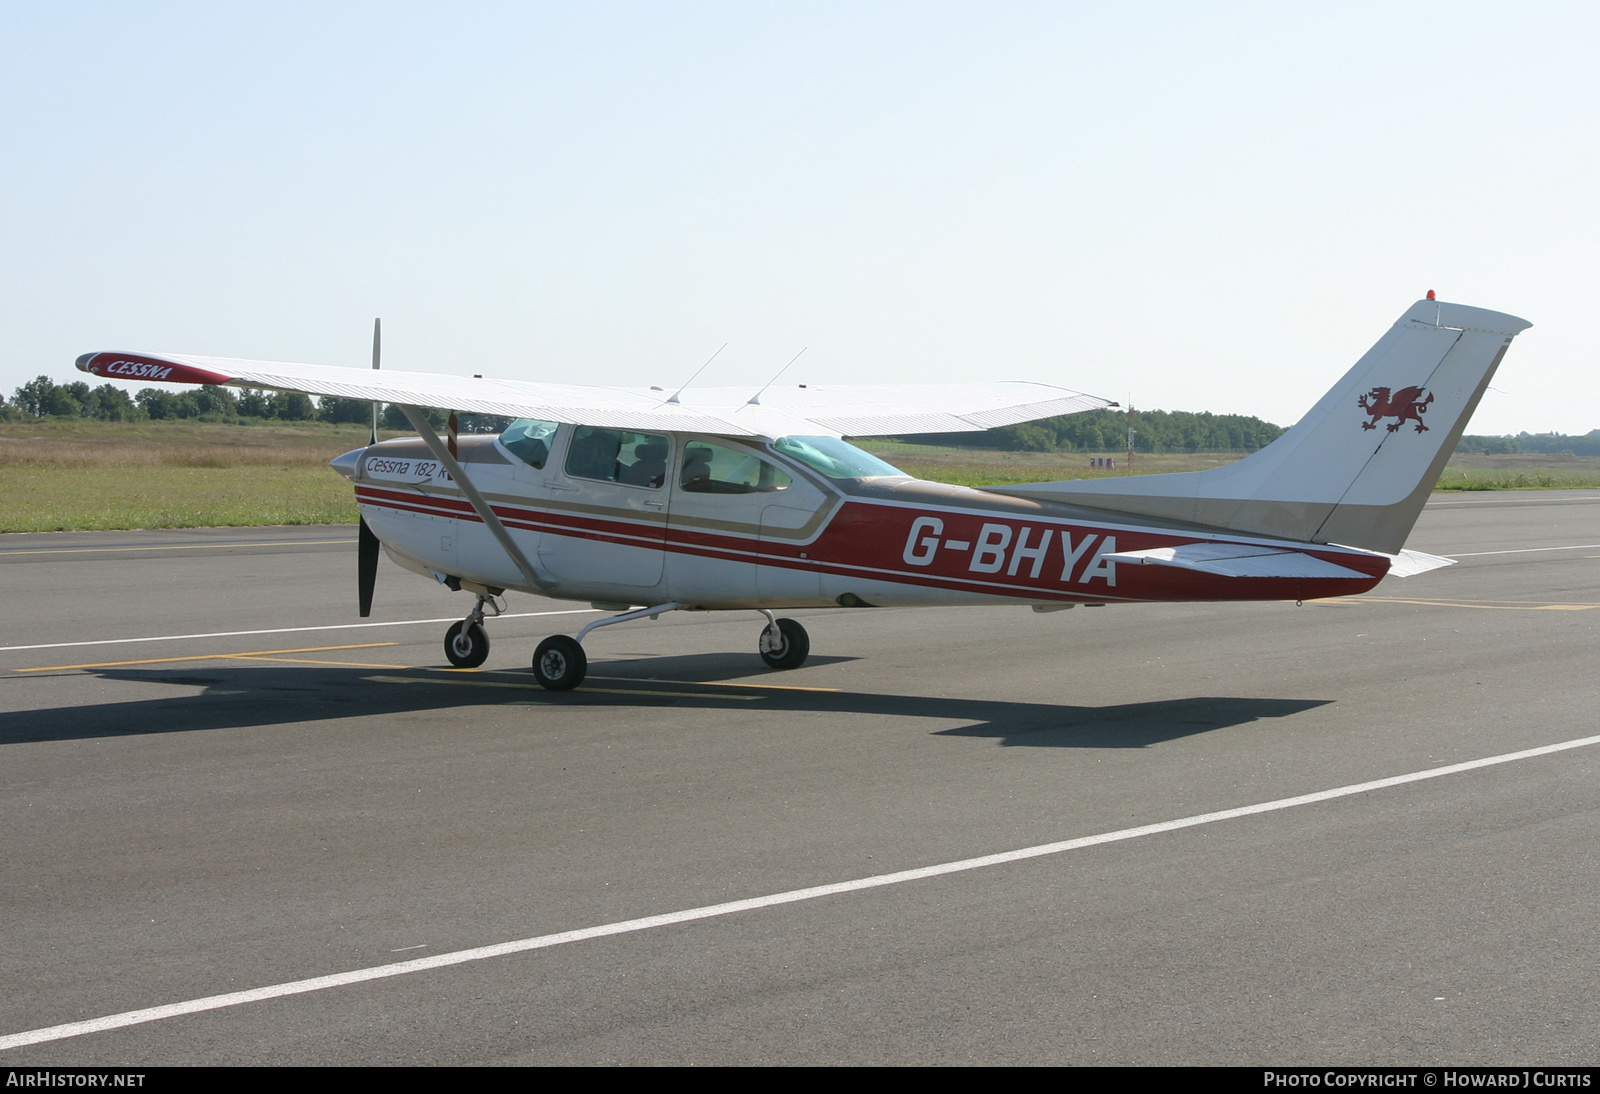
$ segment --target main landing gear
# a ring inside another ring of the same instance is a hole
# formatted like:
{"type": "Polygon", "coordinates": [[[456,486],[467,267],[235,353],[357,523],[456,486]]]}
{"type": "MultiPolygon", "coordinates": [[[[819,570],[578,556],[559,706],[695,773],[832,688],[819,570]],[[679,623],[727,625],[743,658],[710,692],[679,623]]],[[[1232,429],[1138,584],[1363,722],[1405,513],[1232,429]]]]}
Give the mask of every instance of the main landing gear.
{"type": "MultiPolygon", "coordinates": [[[[647,617],[653,619],[666,612],[680,609],[678,602],[669,602],[624,613],[588,624],[574,638],[563,635],[550,636],[540,643],[534,655],[532,666],[535,677],[544,688],[556,691],[572,690],[581,684],[587,672],[587,657],[581,643],[595,629],[647,617]]],[[[768,621],[758,640],[758,651],[765,665],[780,670],[797,668],[804,663],[809,653],[809,637],[803,626],[793,619],[777,619],[771,611],[761,610],[768,621]]]]}
{"type": "Polygon", "coordinates": [[[563,691],[575,689],[585,679],[587,668],[587,658],[584,650],[577,640],[565,635],[555,635],[547,638],[538,645],[533,658],[532,668],[537,681],[548,690],[563,691]]]}
{"type": "Polygon", "coordinates": [[[787,618],[777,619],[769,612],[762,612],[770,620],[761,633],[758,644],[759,655],[768,667],[778,670],[786,670],[801,667],[809,653],[809,636],[801,624],[795,620],[787,618]]]}
{"type": "MultiPolygon", "coordinates": [[[[570,691],[582,684],[587,672],[587,658],[582,642],[594,629],[648,617],[654,619],[664,613],[681,609],[679,602],[670,602],[627,612],[587,624],[575,638],[564,635],[546,637],[537,647],[532,660],[533,673],[542,687],[555,691],[570,691]]],[[[475,668],[483,664],[489,653],[489,640],[483,624],[487,607],[490,615],[500,615],[506,609],[493,598],[479,593],[474,609],[465,618],[449,627],[445,639],[445,653],[451,664],[458,668],[475,668]]],[[[760,609],[768,622],[759,635],[758,652],[764,663],[772,669],[785,670],[800,667],[808,657],[810,644],[806,629],[797,620],[775,617],[771,611],[760,609]]]]}

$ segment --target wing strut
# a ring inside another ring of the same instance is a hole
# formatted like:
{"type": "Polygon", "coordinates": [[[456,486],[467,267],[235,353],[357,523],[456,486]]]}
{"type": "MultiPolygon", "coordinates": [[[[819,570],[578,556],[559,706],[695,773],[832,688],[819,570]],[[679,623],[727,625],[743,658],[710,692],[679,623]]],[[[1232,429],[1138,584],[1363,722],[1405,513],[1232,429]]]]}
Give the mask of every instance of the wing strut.
{"type": "Polygon", "coordinates": [[[433,455],[445,467],[482,520],[529,583],[547,594],[553,590],[555,583],[540,575],[511,537],[484,497],[470,481],[457,460],[428,423],[417,406],[398,404],[412,426],[416,430],[433,455]]]}

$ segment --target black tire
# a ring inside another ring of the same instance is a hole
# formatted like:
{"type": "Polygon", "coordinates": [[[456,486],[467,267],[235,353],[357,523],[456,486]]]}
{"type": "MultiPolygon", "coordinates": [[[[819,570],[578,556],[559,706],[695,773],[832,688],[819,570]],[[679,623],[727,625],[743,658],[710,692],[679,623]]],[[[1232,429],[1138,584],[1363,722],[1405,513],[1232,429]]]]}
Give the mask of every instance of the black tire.
{"type": "Polygon", "coordinates": [[[776,628],[771,624],[763,630],[758,648],[763,661],[773,669],[786,670],[800,667],[808,657],[810,648],[809,637],[803,626],[793,619],[781,618],[776,621],[776,628]]]}
{"type": "Polygon", "coordinates": [[[447,630],[444,642],[444,650],[449,663],[458,668],[475,668],[487,661],[490,645],[486,630],[480,625],[476,624],[464,629],[464,621],[458,621],[447,630]]]}
{"type": "Polygon", "coordinates": [[[581,684],[586,675],[587,659],[583,648],[573,638],[563,635],[556,635],[547,638],[539,644],[533,657],[532,666],[535,677],[542,686],[549,690],[560,691],[572,690],[581,684]]]}

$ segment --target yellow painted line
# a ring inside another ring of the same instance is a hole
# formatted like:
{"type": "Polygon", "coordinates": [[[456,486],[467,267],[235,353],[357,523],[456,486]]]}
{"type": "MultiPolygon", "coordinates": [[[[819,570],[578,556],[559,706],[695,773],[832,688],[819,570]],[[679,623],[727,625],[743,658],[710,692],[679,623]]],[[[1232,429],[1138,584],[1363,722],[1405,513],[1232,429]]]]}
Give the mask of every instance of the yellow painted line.
{"type": "MultiPolygon", "coordinates": [[[[542,685],[497,681],[434,677],[375,677],[366,678],[372,682],[387,683],[427,683],[460,686],[528,690],[550,694],[561,694],[547,691],[542,685]]],[[[600,688],[582,686],[570,694],[598,694],[682,698],[753,701],[761,697],[756,695],[730,695],[723,693],[696,693],[692,692],[638,689],[600,688]]]]}
{"type": "Polygon", "coordinates": [[[318,665],[354,668],[404,670],[414,667],[409,665],[370,663],[361,663],[335,660],[279,657],[232,655],[227,659],[257,662],[318,665]]]}
{"type": "MultiPolygon", "coordinates": [[[[776,690],[825,693],[840,693],[844,689],[793,685],[759,684],[747,683],[694,681],[695,682],[683,682],[685,686],[706,686],[724,688],[736,688],[760,690],[776,690]]],[[[618,681],[625,682],[632,679],[606,676],[591,676],[587,679],[618,681]]],[[[646,680],[643,683],[677,683],[676,681],[646,680]]]]}
{"type": "Polygon", "coordinates": [[[229,543],[139,546],[127,547],[93,547],[44,549],[0,550],[0,556],[66,553],[108,553],[146,551],[161,551],[195,549],[224,549],[246,547],[328,545],[353,544],[357,541],[351,538],[333,540],[311,541],[257,541],[229,543]]]}
{"type": "Polygon", "coordinates": [[[243,659],[267,657],[275,655],[397,646],[396,642],[383,642],[334,646],[246,652],[233,654],[222,653],[153,659],[148,659],[25,668],[16,669],[15,672],[37,672],[116,667],[155,664],[232,659],[243,659]]]}
{"type": "Polygon", "coordinates": [[[1360,598],[1328,598],[1307,603],[1336,604],[1372,604],[1376,603],[1450,607],[1489,610],[1540,611],[1579,611],[1600,608],[1600,604],[1583,604],[1470,601],[1415,599],[1392,597],[1364,597],[1360,598]]]}
{"type": "MultiPolygon", "coordinates": [[[[686,687],[703,687],[793,691],[824,693],[841,693],[845,689],[807,686],[707,681],[677,681],[646,678],[618,677],[590,674],[585,680],[602,680],[625,683],[680,685],[686,687]]],[[[482,674],[486,673],[509,674],[509,670],[498,670],[447,668],[440,667],[430,671],[461,674],[466,673],[482,674]]]]}

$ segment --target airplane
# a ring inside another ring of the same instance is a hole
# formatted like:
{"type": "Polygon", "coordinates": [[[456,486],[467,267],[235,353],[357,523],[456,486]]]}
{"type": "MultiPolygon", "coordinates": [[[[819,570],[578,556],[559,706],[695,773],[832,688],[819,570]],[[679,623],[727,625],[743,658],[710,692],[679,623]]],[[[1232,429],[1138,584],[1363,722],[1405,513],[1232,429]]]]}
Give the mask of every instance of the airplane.
{"type": "Polygon", "coordinates": [[[1205,471],[971,488],[918,480],[843,438],[972,431],[1117,404],[1073,390],[1029,382],[909,385],[768,385],[760,390],[607,388],[378,369],[377,329],[372,369],[168,354],[97,352],[78,357],[77,368],[103,377],[257,388],[399,405],[418,437],[376,440],[331,461],[353,484],[358,504],[358,600],[361,617],[370,613],[380,549],[400,566],[475,597],[474,607],[444,637],[446,659],[457,668],[477,668],[490,654],[485,620],[503,612],[506,590],[579,601],[617,613],[538,644],[531,667],[541,686],[558,692],[576,688],[587,674],[584,639],[600,628],[678,611],[755,611],[765,617],[757,652],[771,669],[797,669],[809,656],[810,636],[784,609],[1009,604],[1050,612],[1079,606],[1168,601],[1305,600],[1365,593],[1387,575],[1412,576],[1454,561],[1403,548],[1408,534],[1514,336],[1532,324],[1507,314],[1437,300],[1432,290],[1408,309],[1298,423],[1269,445],[1234,463],[1205,471]],[[459,435],[456,411],[515,418],[499,436],[459,435]],[[422,408],[452,411],[447,440],[430,427],[422,408]]]}

